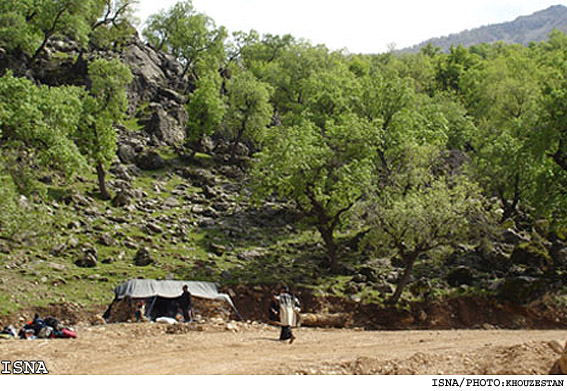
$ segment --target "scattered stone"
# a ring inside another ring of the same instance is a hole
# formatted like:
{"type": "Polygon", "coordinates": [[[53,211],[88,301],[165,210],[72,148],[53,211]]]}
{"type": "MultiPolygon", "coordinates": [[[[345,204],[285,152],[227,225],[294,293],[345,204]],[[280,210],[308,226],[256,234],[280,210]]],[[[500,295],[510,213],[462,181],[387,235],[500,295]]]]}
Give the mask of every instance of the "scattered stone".
{"type": "Polygon", "coordinates": [[[164,232],[163,228],[156,224],[151,222],[149,222],[148,224],[147,222],[146,228],[151,234],[152,232],[157,234],[162,233],[164,232]]]}
{"type": "Polygon", "coordinates": [[[67,245],[64,243],[62,243],[57,245],[52,249],[51,254],[54,256],[59,256],[64,253],[67,249],[67,245]]]}
{"type": "Polygon", "coordinates": [[[210,251],[219,256],[225,253],[226,253],[227,249],[225,246],[221,245],[211,242],[210,244],[209,242],[209,247],[210,251]]]}
{"type": "Polygon", "coordinates": [[[58,263],[50,262],[46,265],[49,267],[55,270],[59,271],[63,271],[67,268],[65,266],[58,263]]]}
{"type": "Polygon", "coordinates": [[[131,193],[129,191],[123,190],[117,193],[111,202],[114,207],[124,207],[130,205],[132,197],[131,193]]]}
{"type": "Polygon", "coordinates": [[[203,191],[203,195],[208,199],[213,199],[218,196],[219,192],[213,187],[206,185],[205,185],[202,187],[203,191]]]}
{"type": "Polygon", "coordinates": [[[178,200],[174,197],[170,197],[166,199],[164,203],[164,206],[170,208],[178,207],[180,204],[178,200]]]}
{"type": "Polygon", "coordinates": [[[81,224],[79,221],[73,221],[69,223],[68,222],[67,228],[70,229],[76,229],[80,228],[81,224]]]}
{"type": "Polygon", "coordinates": [[[97,266],[97,260],[93,254],[91,253],[86,253],[84,257],[76,261],[75,263],[78,267],[87,268],[92,268],[97,266]]]}
{"type": "Polygon", "coordinates": [[[79,244],[79,240],[76,238],[73,237],[68,240],[68,247],[71,248],[76,248],[79,244]]]}
{"type": "Polygon", "coordinates": [[[128,239],[124,241],[123,244],[126,248],[132,249],[136,249],[138,247],[136,243],[128,239]]]}
{"type": "Polygon", "coordinates": [[[238,254],[237,256],[239,260],[251,261],[263,257],[263,255],[260,251],[256,250],[252,249],[254,250],[248,250],[238,254]]]}
{"type": "Polygon", "coordinates": [[[152,264],[155,260],[151,257],[151,253],[149,248],[145,247],[139,249],[135,256],[134,260],[134,264],[141,267],[146,266],[152,264]]]}
{"type": "Polygon", "coordinates": [[[104,233],[99,237],[98,242],[99,243],[106,246],[115,246],[117,242],[116,241],[111,235],[107,233],[104,233]]]}

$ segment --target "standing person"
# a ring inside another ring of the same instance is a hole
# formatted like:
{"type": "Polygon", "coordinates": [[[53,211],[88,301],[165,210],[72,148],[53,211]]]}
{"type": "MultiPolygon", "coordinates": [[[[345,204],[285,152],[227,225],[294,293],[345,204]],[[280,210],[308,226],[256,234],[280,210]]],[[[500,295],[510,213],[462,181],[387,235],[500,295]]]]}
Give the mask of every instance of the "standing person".
{"type": "Polygon", "coordinates": [[[192,301],[190,292],[188,291],[188,287],[189,286],[185,285],[182,288],[183,292],[179,299],[178,298],[178,303],[182,311],[185,323],[186,322],[191,322],[192,320],[192,301]]]}
{"type": "Polygon", "coordinates": [[[284,287],[280,295],[276,297],[279,303],[279,309],[281,329],[280,340],[284,341],[289,340],[290,345],[295,339],[292,333],[292,327],[297,326],[299,319],[300,303],[296,296],[289,292],[289,288],[284,287]]]}

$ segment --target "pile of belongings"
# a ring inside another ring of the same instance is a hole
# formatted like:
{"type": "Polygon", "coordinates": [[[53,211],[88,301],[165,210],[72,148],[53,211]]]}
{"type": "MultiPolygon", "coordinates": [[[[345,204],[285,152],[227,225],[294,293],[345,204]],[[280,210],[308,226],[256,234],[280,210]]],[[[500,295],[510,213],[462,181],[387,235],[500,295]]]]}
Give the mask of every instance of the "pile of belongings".
{"type": "Polygon", "coordinates": [[[26,339],[31,340],[39,338],[76,338],[77,336],[71,329],[60,324],[60,322],[55,318],[51,317],[47,317],[44,319],[39,318],[38,314],[35,314],[33,321],[28,321],[16,334],[16,329],[11,325],[4,328],[0,333],[0,338],[4,338],[8,339],[18,337],[22,339],[26,339]]]}

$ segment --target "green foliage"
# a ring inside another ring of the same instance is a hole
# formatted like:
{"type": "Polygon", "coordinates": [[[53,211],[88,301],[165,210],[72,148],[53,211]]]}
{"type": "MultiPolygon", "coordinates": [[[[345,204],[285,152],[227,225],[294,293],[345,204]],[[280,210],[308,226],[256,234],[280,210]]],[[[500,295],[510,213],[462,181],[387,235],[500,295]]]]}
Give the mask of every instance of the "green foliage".
{"type": "Polygon", "coordinates": [[[374,234],[384,244],[396,249],[403,258],[406,254],[418,255],[443,245],[455,244],[473,237],[475,227],[472,223],[480,223],[479,216],[485,214],[480,189],[464,177],[447,178],[440,177],[409,189],[394,187],[387,190],[376,200],[372,212],[375,229],[374,234]]]}
{"type": "Polygon", "coordinates": [[[306,119],[302,124],[290,127],[282,126],[268,136],[263,150],[258,156],[253,172],[255,196],[259,200],[275,194],[280,197],[293,200],[309,222],[317,228],[326,244],[331,268],[337,272],[336,247],[333,236],[335,231],[344,222],[345,216],[371,187],[375,146],[372,141],[377,139],[379,130],[353,115],[345,115],[336,120],[330,120],[325,123],[325,131],[306,119]]]}
{"type": "Polygon", "coordinates": [[[240,72],[235,75],[228,81],[226,86],[228,107],[226,112],[225,121],[225,130],[230,136],[235,146],[244,137],[257,142],[263,139],[265,131],[271,120],[273,109],[269,102],[271,91],[270,85],[257,80],[250,72],[240,72]]]}
{"type": "Polygon", "coordinates": [[[187,124],[187,139],[190,141],[198,140],[213,133],[218,130],[225,114],[225,103],[221,94],[221,87],[222,81],[220,75],[215,72],[210,72],[201,76],[197,82],[195,90],[189,96],[189,102],[187,105],[187,110],[189,117],[187,124]]]}
{"type": "Polygon", "coordinates": [[[100,59],[89,64],[89,76],[91,80],[91,88],[83,103],[83,118],[77,134],[77,141],[84,155],[97,165],[108,166],[115,155],[116,149],[116,133],[113,127],[122,120],[128,104],[125,89],[132,79],[131,71],[117,59],[109,61],[100,59]]]}
{"type": "Polygon", "coordinates": [[[33,149],[38,163],[45,167],[50,167],[69,174],[85,166],[84,161],[73,141],[74,134],[80,120],[83,93],[81,89],[74,87],[63,87],[53,88],[45,86],[38,87],[26,78],[16,78],[9,72],[0,79],[0,133],[2,137],[0,144],[12,149],[33,149]]]}
{"type": "Polygon", "coordinates": [[[77,133],[77,142],[82,152],[87,158],[96,167],[101,195],[104,199],[110,198],[105,182],[105,170],[116,155],[116,133],[114,126],[123,120],[128,104],[125,89],[132,79],[132,75],[129,69],[118,60],[108,60],[98,59],[89,64],[89,76],[91,80],[91,87],[89,93],[83,101],[83,107],[82,120],[77,133]]]}
{"type": "Polygon", "coordinates": [[[168,52],[180,60],[184,66],[184,74],[191,72],[194,79],[198,77],[195,71],[195,66],[201,58],[213,59],[212,67],[219,67],[224,55],[224,44],[227,34],[223,27],[217,28],[213,20],[204,14],[196,12],[190,0],[179,2],[167,11],[162,11],[149,17],[143,35],[154,48],[168,52]]]}
{"type": "Polygon", "coordinates": [[[97,16],[91,23],[90,42],[97,47],[117,49],[136,33],[136,29],[133,27],[136,23],[134,12],[136,5],[140,2],[137,0],[93,0],[92,5],[93,9],[92,14],[97,16]]]}

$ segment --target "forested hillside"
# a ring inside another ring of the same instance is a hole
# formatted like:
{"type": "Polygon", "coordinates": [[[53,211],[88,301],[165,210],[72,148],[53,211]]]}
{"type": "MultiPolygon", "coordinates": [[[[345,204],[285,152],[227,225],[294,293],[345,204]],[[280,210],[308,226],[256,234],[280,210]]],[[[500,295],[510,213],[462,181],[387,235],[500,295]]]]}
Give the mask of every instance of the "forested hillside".
{"type": "Polygon", "coordinates": [[[567,34],[554,30],[545,41],[527,46],[503,43],[453,47],[446,53],[431,44],[415,54],[359,55],[333,51],[290,36],[261,35],[257,32],[230,32],[184,1],[150,18],[140,40],[132,26],[133,0],[0,0],[0,312],[5,314],[34,305],[68,302],[89,306],[109,301],[114,285],[130,277],[204,279],[230,286],[285,283],[352,300],[392,305],[471,295],[524,304],[553,295],[553,305],[562,305],[567,296],[564,284],[567,268],[567,34]]]}

